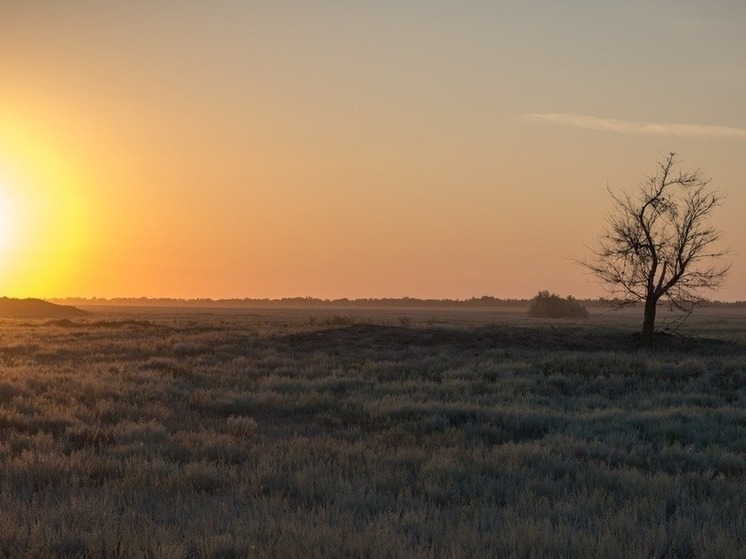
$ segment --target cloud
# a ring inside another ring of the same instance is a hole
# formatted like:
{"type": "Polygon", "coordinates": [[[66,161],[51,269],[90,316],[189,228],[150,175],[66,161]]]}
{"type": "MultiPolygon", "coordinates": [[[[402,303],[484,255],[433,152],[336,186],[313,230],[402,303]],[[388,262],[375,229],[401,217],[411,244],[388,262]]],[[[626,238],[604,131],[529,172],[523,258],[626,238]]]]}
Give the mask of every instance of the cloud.
{"type": "Polygon", "coordinates": [[[523,120],[546,122],[562,126],[568,126],[626,134],[665,135],[692,138],[746,138],[746,129],[737,128],[714,125],[704,125],[648,122],[638,122],[604,118],[589,115],[561,113],[536,113],[532,114],[522,114],[517,117],[523,120]]]}

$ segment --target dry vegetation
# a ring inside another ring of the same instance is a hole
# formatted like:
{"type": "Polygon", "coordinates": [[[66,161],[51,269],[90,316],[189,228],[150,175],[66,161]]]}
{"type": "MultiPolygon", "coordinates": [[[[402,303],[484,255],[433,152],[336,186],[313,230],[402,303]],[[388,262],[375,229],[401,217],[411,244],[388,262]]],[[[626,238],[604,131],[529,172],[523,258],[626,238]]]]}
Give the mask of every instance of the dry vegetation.
{"type": "Polygon", "coordinates": [[[640,347],[623,318],[593,317],[583,322],[542,322],[483,314],[337,315],[264,311],[260,314],[98,315],[73,320],[0,322],[0,557],[534,557],[743,557],[746,546],[746,378],[745,317],[721,314],[701,318],[697,330],[710,338],[691,340],[667,337],[654,347],[640,347]]]}

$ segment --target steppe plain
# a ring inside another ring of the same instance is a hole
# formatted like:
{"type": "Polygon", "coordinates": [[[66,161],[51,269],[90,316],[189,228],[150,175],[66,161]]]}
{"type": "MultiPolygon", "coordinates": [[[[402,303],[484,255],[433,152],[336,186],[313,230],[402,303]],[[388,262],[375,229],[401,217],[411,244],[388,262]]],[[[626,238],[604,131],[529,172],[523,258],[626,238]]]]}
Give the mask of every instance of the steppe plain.
{"type": "MultiPolygon", "coordinates": [[[[593,310],[590,320],[530,320],[523,309],[494,310],[404,309],[149,309],[94,307],[86,317],[0,321],[0,557],[110,558],[115,557],[389,557],[394,558],[529,557],[746,557],[746,309],[702,309],[673,335],[645,347],[634,333],[640,313],[593,310]]],[[[661,325],[672,319],[663,311],[661,325]]]]}

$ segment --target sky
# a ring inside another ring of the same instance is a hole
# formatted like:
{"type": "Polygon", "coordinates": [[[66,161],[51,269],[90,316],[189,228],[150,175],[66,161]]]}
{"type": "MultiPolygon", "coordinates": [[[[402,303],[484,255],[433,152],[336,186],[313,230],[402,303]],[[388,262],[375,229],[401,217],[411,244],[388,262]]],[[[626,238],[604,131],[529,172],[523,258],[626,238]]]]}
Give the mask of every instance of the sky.
{"type": "Polygon", "coordinates": [[[0,0],[0,295],[18,297],[312,297],[532,298],[540,289],[583,298],[604,295],[603,289],[576,261],[589,257],[612,207],[609,191],[633,190],[663,156],[676,151],[685,169],[701,169],[728,198],[712,217],[721,230],[732,268],[725,284],[711,298],[746,301],[746,3],[741,0],[677,0],[602,2],[591,0],[475,1],[414,0],[346,1],[158,0],[108,1],[0,0]]]}

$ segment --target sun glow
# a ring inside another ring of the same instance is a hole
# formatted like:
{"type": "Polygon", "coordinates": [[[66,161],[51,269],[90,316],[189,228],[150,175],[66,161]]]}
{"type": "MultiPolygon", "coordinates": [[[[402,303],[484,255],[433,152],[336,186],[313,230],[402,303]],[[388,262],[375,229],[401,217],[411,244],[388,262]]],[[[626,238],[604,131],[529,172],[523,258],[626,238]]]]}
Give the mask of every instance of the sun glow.
{"type": "Polygon", "coordinates": [[[72,164],[57,151],[28,134],[8,134],[7,127],[0,136],[0,296],[23,297],[54,297],[67,288],[85,240],[84,198],[80,190],[80,181],[72,164]]]}

